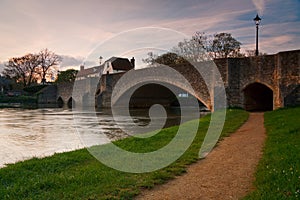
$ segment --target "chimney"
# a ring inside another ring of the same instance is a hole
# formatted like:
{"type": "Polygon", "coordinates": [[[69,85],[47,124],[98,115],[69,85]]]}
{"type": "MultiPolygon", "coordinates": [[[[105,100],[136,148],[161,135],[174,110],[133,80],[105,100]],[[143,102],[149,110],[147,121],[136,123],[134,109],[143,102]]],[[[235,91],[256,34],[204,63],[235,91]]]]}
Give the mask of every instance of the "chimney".
{"type": "Polygon", "coordinates": [[[83,71],[84,69],[84,65],[80,65],[80,71],[83,71]]]}
{"type": "Polygon", "coordinates": [[[133,56],[130,61],[133,68],[135,68],[135,58],[133,56]]]}

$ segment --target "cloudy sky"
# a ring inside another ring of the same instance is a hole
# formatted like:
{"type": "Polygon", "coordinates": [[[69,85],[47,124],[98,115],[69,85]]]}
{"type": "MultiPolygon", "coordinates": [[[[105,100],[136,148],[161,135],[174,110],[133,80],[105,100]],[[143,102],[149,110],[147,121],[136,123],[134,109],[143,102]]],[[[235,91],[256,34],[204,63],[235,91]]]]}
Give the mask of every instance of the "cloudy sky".
{"type": "MultiPolygon", "coordinates": [[[[191,0],[59,0],[0,0],[0,63],[6,61],[11,57],[37,52],[42,49],[47,48],[64,57],[63,66],[77,66],[86,58],[93,54],[101,55],[105,60],[114,55],[134,55],[137,49],[146,47],[151,50],[152,38],[157,34],[161,34],[156,40],[162,43],[168,43],[170,39],[177,40],[179,35],[189,38],[197,31],[213,34],[219,32],[229,32],[242,43],[242,49],[255,49],[255,27],[253,19],[258,12],[262,19],[260,30],[260,50],[269,54],[287,50],[300,49],[300,0],[191,0]],[[119,52],[111,51],[118,48],[119,52]],[[148,29],[142,27],[157,27],[148,29]],[[141,42],[147,40],[149,44],[141,42]],[[126,44],[126,48],[119,47],[126,44]],[[111,49],[109,44],[114,45],[111,49]],[[134,47],[129,45],[135,43],[134,47]],[[164,31],[157,31],[159,29],[164,31]]],[[[168,48],[160,46],[153,45],[157,48],[168,48]]],[[[92,65],[93,60],[85,61],[92,65]]],[[[95,63],[99,62],[93,57],[95,63]]]]}

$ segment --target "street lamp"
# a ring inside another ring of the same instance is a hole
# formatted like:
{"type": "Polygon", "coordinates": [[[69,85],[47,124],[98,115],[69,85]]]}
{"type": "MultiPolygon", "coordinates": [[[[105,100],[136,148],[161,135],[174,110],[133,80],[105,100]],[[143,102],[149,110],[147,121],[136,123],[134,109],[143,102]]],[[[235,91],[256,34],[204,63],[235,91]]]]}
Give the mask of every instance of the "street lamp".
{"type": "Polygon", "coordinates": [[[259,26],[261,19],[258,15],[258,13],[255,18],[253,20],[255,21],[256,27],[256,49],[255,54],[257,57],[259,53],[258,50],[258,32],[259,26]]]}
{"type": "Polygon", "coordinates": [[[101,55],[99,58],[99,63],[101,66],[102,62],[103,57],[101,55]]]}

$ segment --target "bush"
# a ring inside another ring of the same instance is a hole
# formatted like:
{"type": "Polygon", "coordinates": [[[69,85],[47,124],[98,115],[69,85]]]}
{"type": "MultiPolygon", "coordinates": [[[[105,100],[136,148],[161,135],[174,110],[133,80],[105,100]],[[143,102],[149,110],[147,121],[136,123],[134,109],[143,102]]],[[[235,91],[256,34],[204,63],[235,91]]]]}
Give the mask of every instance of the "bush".
{"type": "Polygon", "coordinates": [[[37,85],[33,86],[26,87],[23,89],[26,93],[27,92],[31,94],[35,94],[36,93],[47,86],[48,85],[37,85]]]}

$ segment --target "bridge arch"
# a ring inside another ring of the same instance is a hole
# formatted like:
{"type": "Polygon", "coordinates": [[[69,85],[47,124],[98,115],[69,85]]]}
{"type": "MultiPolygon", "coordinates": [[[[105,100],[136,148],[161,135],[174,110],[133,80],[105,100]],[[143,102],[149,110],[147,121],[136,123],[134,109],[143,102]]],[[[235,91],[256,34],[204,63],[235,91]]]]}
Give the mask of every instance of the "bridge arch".
{"type": "Polygon", "coordinates": [[[57,105],[60,109],[61,108],[64,106],[64,102],[61,96],[59,96],[57,100],[57,105]]]}
{"type": "Polygon", "coordinates": [[[245,110],[250,111],[266,111],[273,110],[273,106],[274,98],[273,90],[271,87],[264,83],[258,82],[254,82],[247,85],[243,88],[244,106],[245,110]]]}
{"type": "Polygon", "coordinates": [[[75,100],[71,97],[70,97],[67,102],[68,109],[69,108],[75,107],[75,100]]]}
{"type": "Polygon", "coordinates": [[[179,105],[178,99],[180,94],[186,94],[181,102],[185,104],[180,106],[190,106],[192,101],[188,101],[193,97],[198,100],[198,106],[203,106],[210,110],[209,104],[202,99],[191,93],[184,88],[166,83],[162,84],[154,82],[150,82],[148,83],[140,85],[138,84],[128,90],[123,92],[115,102],[118,105],[122,105],[122,98],[127,97],[127,93],[132,93],[129,103],[129,107],[150,107],[155,104],[160,104],[167,107],[179,105]],[[172,92],[174,90],[175,94],[172,92]]]}

